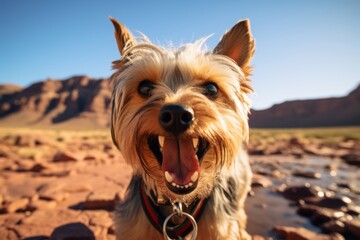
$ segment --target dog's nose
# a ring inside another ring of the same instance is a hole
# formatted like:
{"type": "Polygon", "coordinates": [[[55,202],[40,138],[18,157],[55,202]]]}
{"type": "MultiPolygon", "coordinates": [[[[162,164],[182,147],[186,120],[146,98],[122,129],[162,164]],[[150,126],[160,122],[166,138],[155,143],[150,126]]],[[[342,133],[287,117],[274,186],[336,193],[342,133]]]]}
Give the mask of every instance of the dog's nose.
{"type": "Polygon", "coordinates": [[[159,119],[160,125],[167,131],[172,133],[176,136],[188,129],[193,122],[194,120],[194,113],[192,108],[181,105],[175,104],[168,104],[170,105],[166,105],[160,110],[159,119]]]}

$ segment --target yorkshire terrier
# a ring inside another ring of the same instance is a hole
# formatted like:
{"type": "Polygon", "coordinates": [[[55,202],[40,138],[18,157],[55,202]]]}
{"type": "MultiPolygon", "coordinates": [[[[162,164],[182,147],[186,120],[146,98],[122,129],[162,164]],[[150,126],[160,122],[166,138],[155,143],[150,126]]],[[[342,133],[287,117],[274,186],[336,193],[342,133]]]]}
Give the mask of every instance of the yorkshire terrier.
{"type": "Polygon", "coordinates": [[[113,141],[122,154],[127,163],[133,167],[133,176],[124,199],[118,204],[115,215],[116,234],[117,240],[124,239],[194,239],[197,231],[197,239],[204,240],[227,239],[250,239],[246,229],[246,215],[244,211],[244,202],[249,190],[252,175],[247,155],[244,149],[249,134],[248,119],[250,108],[249,94],[253,91],[250,82],[251,68],[250,63],[255,49],[248,19],[241,21],[227,31],[213,51],[207,51],[205,45],[206,38],[175,48],[165,48],[152,44],[147,37],[135,38],[125,26],[111,17],[115,30],[115,37],[122,59],[113,62],[113,67],[116,71],[110,78],[112,89],[112,103],[111,130],[113,141]],[[174,210],[177,214],[170,216],[174,210]],[[164,221],[168,221],[164,228],[164,221]]]}

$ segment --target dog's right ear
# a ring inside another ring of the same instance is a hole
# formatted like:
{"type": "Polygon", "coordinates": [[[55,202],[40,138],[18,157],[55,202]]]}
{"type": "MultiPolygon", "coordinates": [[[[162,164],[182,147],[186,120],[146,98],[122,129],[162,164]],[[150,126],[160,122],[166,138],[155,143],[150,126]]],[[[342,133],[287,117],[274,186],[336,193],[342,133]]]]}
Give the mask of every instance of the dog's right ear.
{"type": "Polygon", "coordinates": [[[115,31],[114,33],[119,51],[122,56],[123,56],[125,51],[136,44],[136,41],[131,32],[123,25],[112,17],[110,17],[110,19],[114,26],[115,31]]]}
{"type": "Polygon", "coordinates": [[[249,19],[240,21],[228,31],[224,34],[221,40],[215,48],[213,53],[221,54],[225,55],[231,58],[241,67],[247,77],[251,72],[251,66],[249,66],[250,60],[252,59],[255,49],[255,41],[253,38],[251,33],[249,19]]]}

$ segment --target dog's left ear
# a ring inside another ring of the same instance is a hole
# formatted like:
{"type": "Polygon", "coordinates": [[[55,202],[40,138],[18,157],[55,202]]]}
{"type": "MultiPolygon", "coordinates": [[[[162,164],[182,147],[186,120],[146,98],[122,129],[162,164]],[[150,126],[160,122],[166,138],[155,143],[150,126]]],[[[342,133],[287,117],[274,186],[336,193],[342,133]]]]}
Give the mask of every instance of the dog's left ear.
{"type": "Polygon", "coordinates": [[[114,26],[115,31],[114,33],[118,47],[120,53],[123,57],[125,50],[135,45],[136,43],[136,41],[131,32],[123,25],[115,19],[111,17],[110,18],[110,19],[114,26]]]}
{"type": "Polygon", "coordinates": [[[253,56],[255,49],[255,41],[253,38],[251,33],[249,19],[240,21],[228,31],[224,34],[221,40],[215,48],[214,53],[225,55],[233,59],[242,69],[246,75],[250,74],[250,70],[249,63],[253,56]]]}

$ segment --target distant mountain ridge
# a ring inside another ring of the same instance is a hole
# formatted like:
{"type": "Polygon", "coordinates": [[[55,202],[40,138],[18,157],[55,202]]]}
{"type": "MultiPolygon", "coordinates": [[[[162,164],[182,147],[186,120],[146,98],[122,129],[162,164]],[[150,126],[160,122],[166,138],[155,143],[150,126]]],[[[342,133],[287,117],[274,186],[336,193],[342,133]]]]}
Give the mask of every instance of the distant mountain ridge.
{"type": "Polygon", "coordinates": [[[268,109],[257,111],[252,109],[252,113],[250,116],[250,126],[254,128],[274,128],[319,127],[342,126],[356,126],[360,125],[360,84],[358,87],[346,96],[320,99],[287,101],[283,103],[275,105],[268,109]]]}
{"type": "MultiPolygon", "coordinates": [[[[111,93],[108,80],[104,79],[92,79],[86,76],[77,76],[62,80],[49,79],[45,81],[35,83],[26,88],[21,89],[8,93],[4,90],[0,97],[0,126],[9,126],[13,127],[20,126],[50,127],[55,126],[69,128],[104,128],[108,126],[110,117],[110,109],[111,93]]],[[[3,85],[0,89],[7,89],[3,85]]]]}
{"type": "MultiPolygon", "coordinates": [[[[0,85],[0,126],[5,127],[24,127],[80,129],[96,129],[109,127],[111,106],[111,92],[108,79],[94,79],[87,76],[76,76],[61,80],[50,79],[35,83],[25,88],[10,84],[0,85]]],[[[250,118],[250,126],[254,128],[280,128],[303,127],[340,126],[360,125],[360,85],[348,95],[343,97],[308,100],[303,100],[289,101],[275,105],[268,109],[259,111],[253,109],[250,118]]]]}

